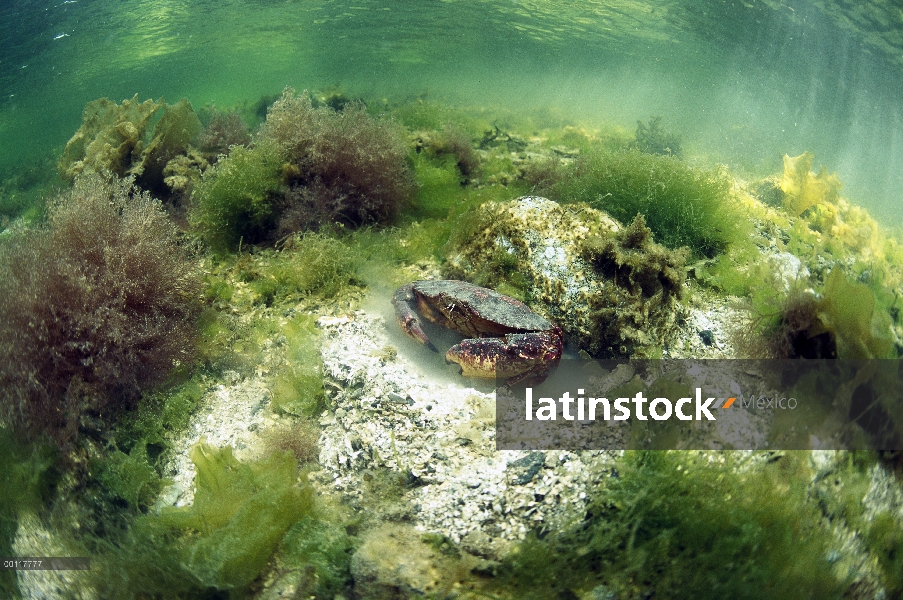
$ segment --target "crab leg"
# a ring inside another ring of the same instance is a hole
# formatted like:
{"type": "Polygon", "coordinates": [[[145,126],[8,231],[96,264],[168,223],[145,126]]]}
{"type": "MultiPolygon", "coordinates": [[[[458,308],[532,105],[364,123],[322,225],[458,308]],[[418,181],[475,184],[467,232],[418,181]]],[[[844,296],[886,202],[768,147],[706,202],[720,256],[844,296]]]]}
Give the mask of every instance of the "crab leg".
{"type": "Polygon", "coordinates": [[[433,351],[438,351],[421,327],[421,322],[415,310],[416,298],[412,284],[406,284],[397,290],[393,297],[393,304],[395,308],[397,321],[402,330],[409,336],[433,351]]]}
{"type": "Polygon", "coordinates": [[[467,339],[449,349],[446,355],[446,362],[459,364],[465,377],[504,378],[513,383],[525,377],[534,377],[540,381],[546,377],[551,367],[556,366],[561,357],[561,347],[560,334],[556,332],[532,332],[520,334],[509,334],[499,338],[489,338],[467,339]]]}

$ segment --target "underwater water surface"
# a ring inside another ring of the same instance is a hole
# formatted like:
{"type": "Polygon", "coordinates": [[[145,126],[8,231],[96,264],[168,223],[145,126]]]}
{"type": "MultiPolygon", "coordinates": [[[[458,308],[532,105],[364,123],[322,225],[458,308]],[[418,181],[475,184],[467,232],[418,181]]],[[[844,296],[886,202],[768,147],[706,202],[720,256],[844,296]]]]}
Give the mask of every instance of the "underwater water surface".
{"type": "Polygon", "coordinates": [[[0,171],[7,176],[26,162],[55,156],[79,123],[82,106],[95,98],[188,98],[195,106],[214,105],[225,108],[250,104],[289,85],[301,90],[335,86],[368,102],[405,100],[417,97],[580,122],[616,124],[632,129],[636,121],[658,115],[682,136],[694,155],[757,175],[780,169],[780,156],[810,151],[845,183],[845,194],[878,214],[899,218],[903,186],[903,109],[901,105],[901,17],[887,1],[851,5],[820,1],[643,1],[435,0],[428,2],[313,0],[265,2],[49,0],[4,3],[0,11],[0,171]]]}

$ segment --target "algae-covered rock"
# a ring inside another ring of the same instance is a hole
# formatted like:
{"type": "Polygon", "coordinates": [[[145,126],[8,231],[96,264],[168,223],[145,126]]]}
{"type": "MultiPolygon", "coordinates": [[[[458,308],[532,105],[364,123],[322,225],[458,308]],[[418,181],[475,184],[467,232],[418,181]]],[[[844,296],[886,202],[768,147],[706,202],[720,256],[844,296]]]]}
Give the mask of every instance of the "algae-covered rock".
{"type": "Polygon", "coordinates": [[[483,597],[480,580],[472,575],[466,578],[461,575],[486,567],[488,562],[460,552],[456,547],[437,534],[424,535],[412,526],[403,524],[383,524],[367,532],[360,547],[351,559],[351,573],[355,583],[355,597],[361,600],[402,600],[412,598],[433,597],[444,598],[459,597],[458,593],[464,592],[464,597],[483,597]]]}
{"type": "Polygon", "coordinates": [[[563,328],[572,343],[596,357],[635,355],[656,356],[673,326],[684,279],[685,252],[669,250],[653,242],[651,233],[640,216],[626,228],[603,212],[579,203],[563,206],[544,198],[528,196],[507,203],[483,205],[469,217],[462,231],[453,239],[445,271],[446,276],[464,279],[525,299],[563,328]]]}

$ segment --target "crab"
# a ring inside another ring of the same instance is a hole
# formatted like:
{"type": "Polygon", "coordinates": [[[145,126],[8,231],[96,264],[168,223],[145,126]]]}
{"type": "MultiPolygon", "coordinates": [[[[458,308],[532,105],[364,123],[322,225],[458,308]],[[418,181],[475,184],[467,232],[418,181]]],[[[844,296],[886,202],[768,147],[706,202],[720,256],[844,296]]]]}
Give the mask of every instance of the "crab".
{"type": "Polygon", "coordinates": [[[393,299],[397,320],[401,328],[407,335],[433,351],[437,351],[422,328],[420,318],[461,333],[468,338],[453,346],[446,352],[446,362],[459,364],[463,376],[502,379],[511,384],[527,380],[538,384],[544,380],[561,359],[563,344],[562,330],[530,309],[523,302],[492,290],[458,280],[436,280],[432,281],[417,281],[404,285],[395,292],[393,299]]]}

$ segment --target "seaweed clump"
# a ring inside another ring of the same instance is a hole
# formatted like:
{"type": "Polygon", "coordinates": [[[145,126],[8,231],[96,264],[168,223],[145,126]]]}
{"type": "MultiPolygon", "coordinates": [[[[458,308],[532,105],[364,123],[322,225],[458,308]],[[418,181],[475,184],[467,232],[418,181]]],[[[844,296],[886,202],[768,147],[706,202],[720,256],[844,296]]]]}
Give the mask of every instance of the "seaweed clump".
{"type": "Polygon", "coordinates": [[[390,123],[376,121],[369,117],[363,104],[349,101],[339,112],[327,106],[315,108],[307,92],[297,97],[290,87],[270,109],[261,132],[261,139],[271,142],[281,149],[286,159],[282,174],[287,188],[284,193],[278,227],[279,236],[333,222],[354,226],[375,223],[388,223],[394,218],[399,208],[411,200],[415,188],[411,172],[407,164],[407,149],[399,130],[390,123]]]}
{"type": "Polygon", "coordinates": [[[633,293],[650,298],[658,294],[680,298],[683,280],[682,269],[685,257],[685,252],[673,252],[653,243],[652,231],[646,226],[643,215],[637,215],[631,224],[606,239],[599,236],[593,236],[583,241],[582,256],[604,277],[614,280],[617,284],[633,293]]]}
{"type": "Polygon", "coordinates": [[[185,153],[193,139],[202,131],[202,125],[188,100],[183,98],[173,105],[162,103],[163,114],[155,125],[153,135],[143,150],[139,159],[129,170],[129,174],[135,175],[137,184],[143,189],[159,194],[168,193],[169,189],[165,184],[164,172],[169,162],[185,153]]]}
{"type": "Polygon", "coordinates": [[[135,161],[139,159],[144,144],[146,130],[151,119],[160,107],[160,103],[149,100],[139,103],[137,93],[132,99],[123,101],[120,106],[105,97],[88,103],[83,112],[83,123],[66,145],[58,164],[61,177],[71,182],[86,169],[97,172],[108,171],[120,177],[124,177],[135,161]]]}
{"type": "Polygon", "coordinates": [[[449,123],[440,131],[430,135],[423,134],[418,138],[415,150],[419,153],[424,151],[432,158],[439,159],[443,157],[450,157],[465,180],[474,175],[480,167],[480,158],[473,146],[472,140],[469,134],[460,127],[449,123]]]}
{"type": "MultiPolygon", "coordinates": [[[[603,279],[614,284],[615,295],[589,294],[587,298],[594,337],[582,341],[581,346],[594,355],[612,355],[617,348],[611,344],[612,340],[643,339],[642,329],[658,311],[672,307],[680,300],[685,276],[683,268],[688,254],[685,250],[671,250],[654,243],[652,231],[646,226],[642,215],[637,215],[628,227],[608,236],[588,236],[581,244],[581,255],[603,279]]],[[[619,344],[617,354],[624,354],[619,344]]]]}
{"type": "Polygon", "coordinates": [[[83,123],[67,144],[58,164],[61,177],[71,182],[82,172],[111,173],[119,177],[134,175],[141,188],[158,193],[167,192],[164,182],[164,170],[168,162],[185,152],[191,141],[202,131],[202,126],[190,103],[184,98],[173,105],[160,101],[147,100],[139,103],[137,94],[119,105],[105,97],[88,103],[83,111],[83,123]],[[147,128],[162,108],[163,113],[156,122],[152,135],[148,138],[147,128]]]}
{"type": "Polygon", "coordinates": [[[299,96],[289,87],[273,105],[253,145],[249,147],[233,146],[231,153],[206,172],[192,193],[190,220],[208,242],[217,250],[233,249],[243,241],[253,243],[285,238],[293,233],[332,223],[354,227],[369,224],[385,224],[392,221],[400,208],[410,200],[415,190],[414,180],[407,162],[407,150],[399,130],[393,124],[372,120],[362,104],[351,102],[338,112],[327,106],[315,107],[306,92],[299,96]]]}
{"type": "MultiPolygon", "coordinates": [[[[764,352],[766,356],[777,358],[804,358],[808,359],[837,358],[837,338],[825,325],[819,317],[819,302],[814,295],[803,290],[792,289],[782,303],[777,321],[764,336],[765,340],[764,352]]],[[[741,348],[746,348],[749,353],[750,345],[755,353],[755,339],[751,344],[741,343],[741,348]]]]}
{"type": "Polygon", "coordinates": [[[806,152],[794,158],[784,154],[783,160],[784,166],[784,172],[778,183],[778,187],[783,193],[783,206],[794,215],[799,216],[812,207],[820,203],[836,204],[839,199],[839,192],[841,184],[836,175],[827,173],[824,166],[816,176],[810,171],[814,156],[811,152],[806,152]]]}
{"type": "Polygon", "coordinates": [[[211,162],[216,162],[219,155],[227,155],[233,146],[248,146],[251,142],[251,137],[247,127],[239,114],[235,112],[224,112],[214,109],[210,113],[209,123],[197,137],[195,143],[199,151],[203,153],[204,157],[211,162]]]}
{"type": "Polygon", "coordinates": [[[183,564],[203,585],[220,588],[232,588],[246,586],[261,572],[289,527],[314,509],[313,491],[310,485],[296,486],[297,462],[290,453],[276,453],[258,462],[245,464],[234,458],[230,448],[219,449],[200,442],[191,450],[191,457],[198,470],[195,496],[193,506],[166,510],[158,517],[162,523],[172,527],[195,530],[201,535],[184,546],[183,564]]]}
{"type": "MultiPolygon", "coordinates": [[[[308,232],[291,237],[286,240],[281,251],[266,249],[258,251],[251,255],[243,255],[234,263],[234,278],[248,286],[242,286],[249,293],[244,297],[253,305],[273,306],[296,302],[300,299],[316,295],[321,298],[332,298],[357,282],[358,260],[353,252],[343,241],[319,232],[308,232]]],[[[218,289],[208,289],[210,297],[213,301],[220,296],[232,296],[232,290],[229,283],[221,281],[215,284],[218,289]]]]}
{"type": "Polygon", "coordinates": [[[282,180],[282,154],[273,145],[262,143],[249,148],[237,146],[214,167],[206,170],[200,180],[194,185],[190,200],[189,222],[215,251],[224,252],[237,247],[242,243],[257,243],[266,240],[273,229],[276,218],[274,199],[282,180]]]}
{"type": "Polygon", "coordinates": [[[192,144],[185,151],[170,158],[163,169],[164,182],[173,195],[174,204],[179,204],[180,200],[189,198],[194,186],[199,182],[204,172],[211,166],[230,153],[233,147],[246,147],[252,142],[248,128],[238,114],[233,112],[226,113],[213,109],[206,127],[192,140],[192,144]]]}
{"type": "Polygon", "coordinates": [[[596,152],[583,154],[571,165],[557,169],[547,166],[539,191],[561,202],[584,202],[597,209],[604,210],[623,223],[629,223],[639,214],[643,215],[657,242],[669,248],[689,247],[695,258],[711,258],[724,251],[730,243],[746,240],[748,221],[730,200],[732,182],[725,170],[706,170],[690,167],[675,157],[644,153],[636,149],[618,152],[596,152]]]}
{"type": "Polygon", "coordinates": [[[746,339],[741,340],[748,353],[754,356],[760,355],[773,358],[833,358],[856,359],[887,358],[895,357],[891,318],[880,306],[873,291],[863,283],[849,281],[839,268],[835,268],[826,279],[823,297],[817,298],[808,291],[793,289],[782,301],[776,310],[763,310],[759,320],[763,322],[761,338],[746,339]]]}
{"type": "Polygon", "coordinates": [[[197,470],[193,505],[179,508],[167,507],[157,513],[138,517],[129,528],[114,535],[115,544],[103,544],[98,557],[97,590],[102,597],[132,598],[145,597],[222,597],[219,591],[242,596],[268,567],[282,544],[288,557],[296,559],[291,568],[300,568],[302,575],[309,570],[313,581],[306,587],[312,593],[318,593],[321,586],[339,590],[347,578],[349,541],[342,528],[323,519],[324,515],[318,508],[314,491],[303,472],[299,478],[297,461],[290,452],[276,452],[252,463],[237,460],[229,447],[218,449],[202,441],[191,449],[191,458],[197,470]]]}
{"type": "Polygon", "coordinates": [[[679,136],[669,131],[664,130],[661,126],[662,116],[652,116],[647,124],[638,120],[635,136],[635,147],[644,153],[677,157],[681,157],[681,140],[679,136]]]}
{"type": "Polygon", "coordinates": [[[177,231],[155,199],[135,188],[131,180],[106,179],[94,174],[77,178],[74,188],[50,202],[48,224],[5,242],[0,248],[0,402],[1,418],[29,437],[46,433],[64,446],[73,440],[80,427],[102,427],[109,416],[133,405],[141,391],[164,379],[174,368],[192,358],[200,281],[177,239],[177,231]]]}
{"type": "Polygon", "coordinates": [[[747,464],[740,454],[724,453],[714,457],[703,453],[644,451],[627,453],[618,468],[619,476],[606,479],[595,493],[585,521],[570,531],[549,535],[545,539],[529,538],[505,560],[498,579],[519,597],[544,598],[582,597],[655,598],[742,598],[759,599],[795,597],[841,598],[851,582],[825,559],[835,540],[822,524],[819,507],[808,499],[805,457],[780,457],[766,465],[747,464]]]}

